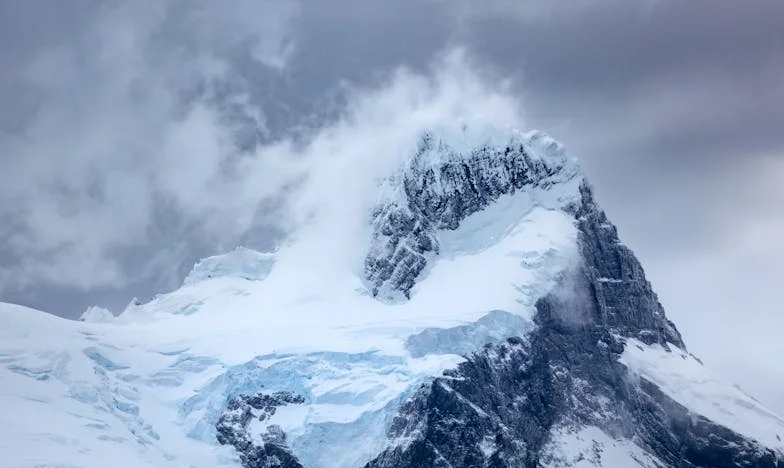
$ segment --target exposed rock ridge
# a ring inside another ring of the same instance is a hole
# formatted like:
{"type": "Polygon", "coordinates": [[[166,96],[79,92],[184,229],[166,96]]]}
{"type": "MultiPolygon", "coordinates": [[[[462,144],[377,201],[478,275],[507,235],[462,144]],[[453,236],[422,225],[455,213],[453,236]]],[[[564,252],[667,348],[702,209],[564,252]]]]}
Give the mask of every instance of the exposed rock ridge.
{"type": "MultiPolygon", "coordinates": [[[[570,296],[571,302],[560,306],[562,310],[587,311],[590,316],[582,318],[623,336],[633,337],[648,344],[656,342],[665,346],[669,343],[685,349],[684,343],[674,324],[666,318],[665,312],[645,275],[643,268],[631,250],[620,241],[616,227],[609,221],[605,213],[596,203],[590,186],[585,181],[580,187],[581,200],[579,204],[568,208],[577,220],[579,249],[581,257],[581,266],[571,280],[575,282],[577,296],[570,296]],[[586,298],[578,293],[588,290],[586,298]]],[[[552,306],[539,309],[539,319],[543,320],[551,312],[552,306]]],[[[552,300],[563,300],[563,291],[552,300]]],[[[562,290],[567,287],[567,283],[562,286],[562,290]]]]}
{"type": "Polygon", "coordinates": [[[231,445],[236,449],[243,467],[248,468],[303,468],[303,466],[291,452],[286,443],[286,435],[280,426],[269,422],[280,407],[305,403],[304,397],[287,392],[277,392],[272,394],[240,395],[231,399],[216,425],[218,442],[223,445],[231,445]],[[253,431],[263,429],[258,434],[253,431]],[[254,426],[255,422],[262,423],[254,426]]]}
{"type": "Polygon", "coordinates": [[[519,190],[548,190],[557,184],[577,176],[576,168],[558,143],[540,132],[526,138],[516,135],[501,145],[484,144],[465,152],[456,151],[452,146],[429,133],[424,135],[409,168],[405,171],[399,189],[403,195],[378,207],[373,214],[374,234],[369,252],[365,260],[365,276],[373,295],[385,299],[394,299],[400,295],[408,298],[415,283],[430,259],[439,253],[438,230],[456,230],[461,221],[491,204],[504,194],[513,194],[519,190]],[[539,156],[539,151],[546,153],[545,157],[539,156]]]}

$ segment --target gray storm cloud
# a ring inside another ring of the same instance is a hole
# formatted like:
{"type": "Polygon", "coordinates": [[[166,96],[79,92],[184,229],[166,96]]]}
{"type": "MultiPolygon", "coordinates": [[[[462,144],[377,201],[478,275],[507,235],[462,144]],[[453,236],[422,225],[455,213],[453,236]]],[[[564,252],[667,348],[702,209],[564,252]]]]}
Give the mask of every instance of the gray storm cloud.
{"type": "Polygon", "coordinates": [[[292,151],[270,151],[282,140],[300,144],[343,116],[358,90],[379,88],[401,66],[427,76],[446,49],[464,47],[473,73],[488,83],[507,82],[511,94],[522,102],[525,121],[554,135],[581,161],[622,237],[639,256],[669,313],[683,331],[690,350],[783,414],[784,368],[774,358],[784,354],[777,332],[784,324],[776,288],[784,274],[784,132],[784,4],[777,0],[513,1],[285,1],[172,2],[0,0],[0,65],[9,72],[0,76],[0,216],[2,297],[73,317],[93,302],[116,308],[133,296],[145,297],[175,285],[192,260],[243,243],[265,247],[275,242],[279,189],[297,181],[302,168],[279,159],[292,151]]]}
{"type": "MultiPolygon", "coordinates": [[[[218,8],[214,2],[96,2],[82,5],[81,15],[70,11],[73,6],[53,3],[46,6],[73,15],[72,24],[31,48],[28,55],[20,56],[4,80],[3,99],[18,100],[18,109],[5,108],[6,124],[0,144],[5,169],[0,176],[2,231],[6,261],[0,279],[5,289],[24,288],[39,282],[84,289],[123,284],[141,272],[128,270],[123,259],[125,250],[155,241],[165,230],[198,231],[224,241],[244,231],[252,213],[247,207],[265,196],[264,186],[274,183],[251,177],[259,190],[251,195],[237,173],[251,151],[243,151],[237,140],[249,137],[239,131],[252,125],[261,138],[266,130],[263,114],[249,101],[248,84],[236,68],[254,68],[279,74],[293,48],[286,26],[296,10],[285,2],[267,2],[261,10],[257,2],[239,1],[230,9],[218,8]]],[[[34,28],[38,15],[57,15],[44,8],[18,12],[21,18],[5,17],[7,21],[26,21],[34,28]]],[[[15,3],[5,3],[4,10],[14,9],[15,3]]]]}

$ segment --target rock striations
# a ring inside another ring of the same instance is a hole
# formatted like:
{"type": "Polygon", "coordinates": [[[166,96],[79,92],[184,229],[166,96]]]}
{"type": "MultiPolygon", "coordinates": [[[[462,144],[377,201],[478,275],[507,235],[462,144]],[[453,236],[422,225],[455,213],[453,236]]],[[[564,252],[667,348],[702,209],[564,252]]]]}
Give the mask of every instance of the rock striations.
{"type": "Polygon", "coordinates": [[[424,135],[417,151],[396,189],[400,196],[378,207],[373,214],[374,234],[369,252],[365,260],[365,275],[373,295],[385,300],[394,300],[402,296],[409,298],[413,287],[430,259],[439,253],[438,230],[455,230],[466,217],[483,209],[502,196],[520,191],[537,192],[545,191],[576,178],[578,171],[573,161],[567,157],[558,143],[541,133],[536,132],[525,136],[515,135],[504,144],[498,145],[483,144],[464,153],[458,152],[449,144],[429,133],[424,135]]]}

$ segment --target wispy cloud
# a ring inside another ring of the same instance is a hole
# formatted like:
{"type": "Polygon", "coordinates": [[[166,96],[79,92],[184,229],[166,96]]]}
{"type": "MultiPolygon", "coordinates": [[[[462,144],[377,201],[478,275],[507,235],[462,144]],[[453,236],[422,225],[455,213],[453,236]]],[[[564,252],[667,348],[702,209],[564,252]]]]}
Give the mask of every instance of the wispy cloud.
{"type": "MultiPolygon", "coordinates": [[[[151,240],[160,230],[199,229],[219,238],[235,236],[252,215],[248,193],[236,194],[235,173],[246,149],[238,145],[239,132],[250,127],[262,137],[264,130],[264,113],[249,99],[248,88],[258,84],[246,82],[237,67],[253,67],[281,74],[295,46],[287,28],[297,15],[296,5],[289,2],[232,1],[231,9],[210,1],[141,2],[91,2],[69,35],[42,44],[5,79],[4,92],[25,91],[32,102],[14,124],[4,127],[0,144],[4,169],[0,177],[0,233],[5,249],[0,284],[6,288],[23,287],[36,281],[83,288],[121,284],[133,273],[125,270],[120,260],[123,250],[151,240]]],[[[259,200],[272,190],[267,180],[254,195],[259,200]]]]}

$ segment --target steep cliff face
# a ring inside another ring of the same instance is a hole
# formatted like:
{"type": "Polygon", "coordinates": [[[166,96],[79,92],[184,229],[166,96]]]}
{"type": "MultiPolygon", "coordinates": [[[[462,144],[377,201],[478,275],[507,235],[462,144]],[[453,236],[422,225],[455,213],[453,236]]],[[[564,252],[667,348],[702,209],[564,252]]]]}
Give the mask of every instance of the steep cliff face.
{"type": "MultiPolygon", "coordinates": [[[[574,214],[579,230],[578,241],[582,266],[573,274],[578,293],[586,293],[559,307],[568,314],[570,310],[588,309],[587,320],[620,335],[635,337],[646,343],[673,344],[684,349],[684,344],[674,324],[667,319],[663,309],[646,278],[642,267],[630,249],[621,243],[616,227],[608,220],[606,215],[595,202],[591,187],[585,182],[580,187],[581,198],[578,206],[568,208],[574,214]]],[[[551,307],[544,307],[539,310],[542,319],[551,314],[551,307]]]]}
{"type": "Polygon", "coordinates": [[[402,408],[390,430],[390,446],[366,467],[530,467],[553,466],[784,467],[781,454],[696,414],[663,393],[653,382],[634,378],[620,360],[625,347],[643,343],[685,347],[673,323],[668,321],[639,264],[630,250],[619,242],[615,228],[596,205],[589,186],[582,185],[580,205],[570,207],[580,230],[579,244],[582,262],[564,277],[561,286],[537,302],[537,328],[529,335],[475,352],[455,370],[423,386],[402,408]],[[563,457],[558,435],[579,433],[587,428],[596,428],[610,440],[628,442],[622,465],[603,456],[604,447],[595,440],[589,449],[570,457],[563,457]]]}

